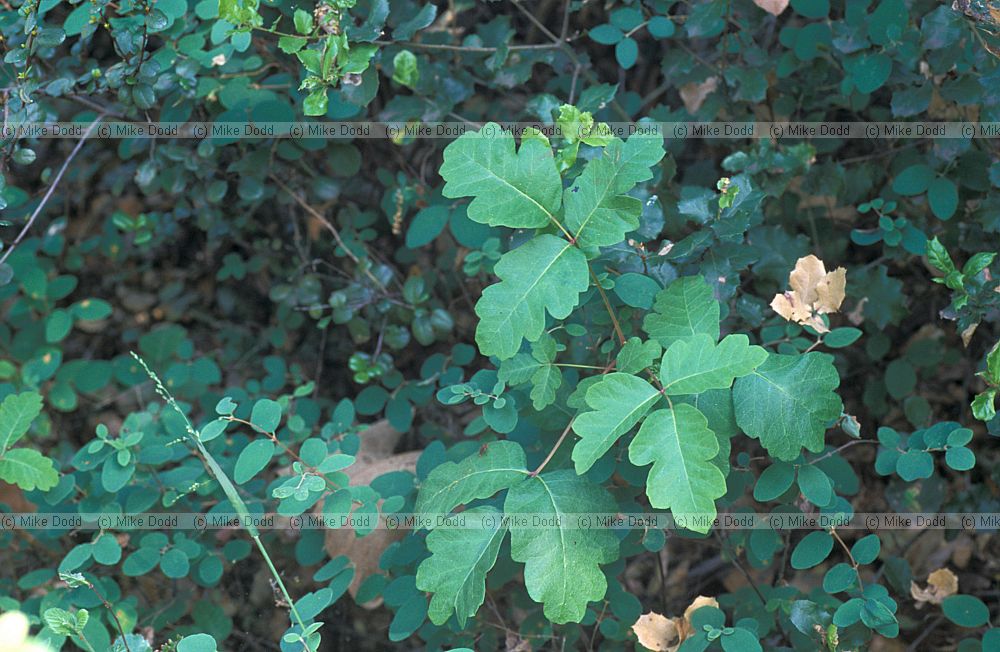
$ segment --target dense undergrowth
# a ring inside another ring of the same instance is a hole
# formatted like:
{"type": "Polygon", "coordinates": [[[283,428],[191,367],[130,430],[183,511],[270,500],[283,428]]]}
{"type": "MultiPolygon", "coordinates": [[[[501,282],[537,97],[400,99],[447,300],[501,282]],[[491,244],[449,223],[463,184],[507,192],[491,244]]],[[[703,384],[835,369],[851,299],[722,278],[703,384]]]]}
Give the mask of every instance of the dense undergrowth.
{"type": "Polygon", "coordinates": [[[66,138],[10,137],[5,130],[0,188],[0,502],[4,512],[109,517],[203,513],[356,516],[355,527],[335,529],[69,527],[0,529],[0,650],[117,650],[562,649],[760,650],[997,650],[998,547],[993,527],[864,530],[837,525],[854,513],[998,513],[998,251],[1000,160],[997,138],[679,138],[609,132],[600,125],[683,121],[1000,122],[995,4],[914,0],[504,1],[325,0],[315,5],[249,0],[30,0],[1,4],[3,126],[76,121],[79,133],[66,138]],[[116,122],[278,123],[313,119],[464,125],[461,138],[105,138],[101,126],[116,122]],[[501,515],[670,514],[681,527],[518,528],[501,515]],[[829,518],[819,528],[712,528],[712,516],[754,514],[829,518]],[[416,513],[436,517],[419,529],[371,529],[361,517],[416,513]],[[488,526],[449,530],[435,519],[455,510],[488,526]],[[496,122],[527,120],[547,129],[507,133],[496,122]]]}

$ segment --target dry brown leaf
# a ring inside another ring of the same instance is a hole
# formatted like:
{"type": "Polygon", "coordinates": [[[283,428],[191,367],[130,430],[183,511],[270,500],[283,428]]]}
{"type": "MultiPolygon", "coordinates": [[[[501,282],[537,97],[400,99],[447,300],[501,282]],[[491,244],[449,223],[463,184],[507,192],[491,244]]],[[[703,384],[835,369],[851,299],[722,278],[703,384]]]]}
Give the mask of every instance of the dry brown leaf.
{"type": "Polygon", "coordinates": [[[776,16],[782,13],[787,7],[789,3],[789,0],[754,0],[754,2],[758,7],[771,14],[776,16]]]}
{"type": "Polygon", "coordinates": [[[838,311],[845,297],[846,289],[846,269],[838,268],[831,272],[827,272],[822,261],[814,255],[809,255],[798,260],[795,267],[788,277],[791,290],[775,296],[771,304],[772,309],[787,320],[810,326],[820,333],[829,332],[820,315],[838,311]]]}
{"type": "Polygon", "coordinates": [[[718,608],[719,604],[715,598],[704,596],[697,596],[685,610],[683,617],[668,618],[660,614],[653,612],[642,615],[632,627],[640,643],[646,648],[659,652],[675,652],[685,640],[695,632],[691,622],[691,617],[696,610],[708,606],[718,608]]]}
{"type": "Polygon", "coordinates": [[[716,90],[719,80],[717,76],[712,76],[699,83],[691,82],[680,87],[679,93],[686,109],[690,114],[694,114],[702,105],[707,97],[716,90]]]}
{"type": "MultiPolygon", "coordinates": [[[[402,434],[391,427],[386,420],[375,423],[360,433],[361,444],[354,463],[344,471],[350,478],[350,486],[368,485],[377,477],[393,471],[415,471],[416,462],[422,451],[414,451],[397,454],[392,453],[402,434]]],[[[364,579],[379,570],[379,561],[382,554],[389,545],[401,539],[406,532],[399,530],[377,529],[359,539],[352,528],[326,529],[324,547],[332,559],[340,555],[346,555],[354,567],[354,575],[348,590],[352,597],[356,597],[357,592],[364,579]]],[[[383,602],[381,596],[361,606],[368,608],[376,608],[383,602]]],[[[324,502],[319,502],[314,510],[317,514],[322,512],[324,502]]]]}
{"type": "Polygon", "coordinates": [[[641,616],[632,627],[633,631],[636,635],[640,644],[646,648],[658,652],[672,652],[678,648],[682,642],[679,625],[683,623],[682,619],[678,618],[671,619],[655,612],[651,612],[641,616]]]}
{"type": "Polygon", "coordinates": [[[943,567],[928,574],[927,587],[921,588],[915,582],[911,581],[911,595],[914,599],[918,608],[928,603],[938,605],[947,597],[958,592],[958,578],[953,572],[943,567]]]}

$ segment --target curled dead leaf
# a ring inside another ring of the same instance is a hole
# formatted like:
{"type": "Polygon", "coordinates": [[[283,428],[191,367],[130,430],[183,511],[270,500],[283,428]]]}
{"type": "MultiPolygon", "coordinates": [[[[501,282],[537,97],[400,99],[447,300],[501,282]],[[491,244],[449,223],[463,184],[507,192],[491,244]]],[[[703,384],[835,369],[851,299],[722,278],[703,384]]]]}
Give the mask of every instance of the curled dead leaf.
{"type": "MultiPolygon", "coordinates": [[[[344,470],[350,479],[350,486],[369,485],[376,477],[395,471],[406,471],[415,472],[416,462],[422,451],[414,451],[392,454],[402,434],[393,428],[383,419],[360,433],[361,444],[354,464],[344,470]]],[[[388,546],[402,538],[405,533],[401,530],[376,529],[360,539],[352,528],[326,529],[324,545],[331,558],[346,555],[354,568],[354,575],[348,590],[351,596],[355,597],[364,579],[380,570],[378,564],[382,554],[388,546]]],[[[369,609],[378,607],[383,599],[379,597],[361,606],[369,609]]],[[[318,513],[322,513],[323,505],[322,500],[313,510],[318,513]]]]}
{"type": "Polygon", "coordinates": [[[704,596],[698,596],[685,610],[683,617],[668,618],[660,614],[653,612],[642,615],[632,627],[641,645],[657,652],[676,652],[682,643],[695,632],[690,619],[696,610],[708,606],[718,608],[719,604],[715,598],[704,596]]]}
{"type": "Polygon", "coordinates": [[[679,623],[684,622],[679,618],[671,619],[654,612],[641,615],[632,628],[640,644],[646,648],[658,652],[672,652],[678,648],[681,643],[679,623]]]}
{"type": "Polygon", "coordinates": [[[810,326],[819,333],[829,332],[820,315],[839,311],[846,294],[846,270],[840,267],[828,273],[822,261],[813,254],[799,259],[789,277],[790,290],[775,296],[771,303],[772,309],[787,320],[810,326]]]}
{"type": "Polygon", "coordinates": [[[686,84],[680,87],[679,93],[686,109],[689,113],[694,114],[702,105],[707,97],[717,89],[719,79],[715,76],[712,76],[699,83],[694,82],[686,84]]]}
{"type": "Polygon", "coordinates": [[[789,0],[754,0],[754,2],[758,7],[771,14],[776,16],[782,13],[787,7],[789,3],[789,0]]]}
{"type": "Polygon", "coordinates": [[[947,597],[958,592],[958,578],[953,572],[945,568],[933,571],[929,574],[926,587],[922,588],[918,586],[916,582],[911,581],[910,590],[918,608],[928,603],[938,605],[947,597]]]}

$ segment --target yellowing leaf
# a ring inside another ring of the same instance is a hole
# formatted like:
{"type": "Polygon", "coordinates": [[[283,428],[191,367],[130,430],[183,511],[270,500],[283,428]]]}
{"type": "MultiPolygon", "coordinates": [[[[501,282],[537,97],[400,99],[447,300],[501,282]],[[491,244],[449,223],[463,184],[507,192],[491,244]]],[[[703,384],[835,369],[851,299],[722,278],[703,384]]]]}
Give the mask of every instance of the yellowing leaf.
{"type": "Polygon", "coordinates": [[[953,572],[945,568],[933,571],[928,577],[927,586],[923,589],[911,580],[911,596],[916,600],[916,607],[921,607],[925,604],[941,604],[946,597],[956,594],[958,590],[958,578],[953,572]]]}
{"type": "Polygon", "coordinates": [[[758,7],[771,14],[776,16],[782,13],[787,7],[789,3],[789,0],[754,0],[754,2],[758,7]]]}
{"type": "Polygon", "coordinates": [[[788,277],[791,290],[775,296],[771,304],[772,309],[787,320],[810,326],[819,333],[829,332],[820,315],[838,311],[845,297],[846,289],[846,270],[842,267],[828,273],[822,261],[812,254],[798,260],[795,267],[788,277]]]}

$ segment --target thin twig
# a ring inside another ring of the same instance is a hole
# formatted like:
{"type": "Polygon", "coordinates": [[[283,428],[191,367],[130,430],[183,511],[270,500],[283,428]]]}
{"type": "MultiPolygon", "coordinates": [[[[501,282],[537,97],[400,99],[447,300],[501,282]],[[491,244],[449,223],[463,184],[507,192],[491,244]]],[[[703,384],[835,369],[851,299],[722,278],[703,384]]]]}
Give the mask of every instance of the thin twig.
{"type": "Polygon", "coordinates": [[[6,261],[15,248],[23,239],[52,196],[69,166],[81,149],[84,143],[106,114],[101,112],[83,134],[65,161],[50,185],[38,206],[34,210],[27,222],[14,241],[0,257],[0,264],[6,261]]]}
{"type": "Polygon", "coordinates": [[[575,416],[567,425],[557,441],[546,457],[538,467],[534,471],[529,474],[532,478],[540,474],[540,473],[550,461],[565,439],[570,431],[574,421],[575,421],[575,416]]]}
{"type": "Polygon", "coordinates": [[[358,257],[347,245],[341,236],[337,228],[321,213],[310,205],[280,179],[275,175],[271,173],[270,178],[296,201],[303,210],[305,210],[322,224],[333,236],[339,246],[352,261],[363,270],[363,272],[383,291],[387,290],[381,282],[361,261],[358,257]]]}
{"type": "MultiPolygon", "coordinates": [[[[494,53],[501,49],[497,47],[477,46],[468,46],[400,41],[386,41],[376,40],[373,44],[384,46],[395,45],[415,49],[449,51],[455,52],[476,53],[494,53]]],[[[503,49],[510,51],[537,50],[544,50],[559,49],[560,45],[556,43],[510,45],[503,49]]]]}

